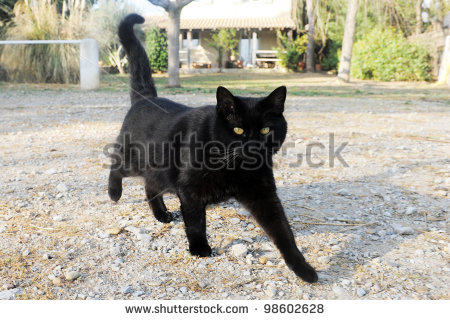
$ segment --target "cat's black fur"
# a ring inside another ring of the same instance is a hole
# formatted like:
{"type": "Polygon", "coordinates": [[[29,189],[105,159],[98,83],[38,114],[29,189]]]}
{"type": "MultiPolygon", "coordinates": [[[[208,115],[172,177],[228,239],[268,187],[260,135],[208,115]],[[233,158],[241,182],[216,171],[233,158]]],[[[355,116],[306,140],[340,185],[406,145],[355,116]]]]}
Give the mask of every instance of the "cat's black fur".
{"type": "Polygon", "coordinates": [[[125,118],[116,147],[109,179],[109,194],[112,200],[118,201],[122,193],[122,178],[132,176],[144,177],[146,195],[156,219],[165,223],[172,221],[172,214],[166,210],[162,195],[167,192],[175,193],[179,198],[191,255],[211,256],[211,249],[207,242],[205,209],[207,205],[226,200],[233,197],[246,207],[279,249],[288,267],[304,280],[312,283],[318,280],[316,272],[305,260],[298,248],[277,194],[272,168],[272,156],[280,147],[286,137],[287,125],[283,116],[286,88],[281,86],[265,98],[247,98],[234,96],[224,87],[217,88],[217,105],[191,108],[157,96],[148,59],[143,48],[133,32],[133,24],[145,22],[143,18],[135,13],[124,18],[119,27],[119,38],[128,56],[131,76],[131,96],[132,106],[125,118]],[[255,160],[243,165],[248,158],[248,146],[241,147],[246,142],[258,144],[255,160]],[[204,144],[214,140],[227,147],[217,154],[211,146],[204,144]],[[244,134],[238,135],[233,131],[235,127],[244,128],[244,134]],[[270,134],[264,135],[259,132],[264,127],[270,127],[270,134]],[[216,163],[216,167],[197,166],[208,162],[216,163]],[[218,164],[236,165],[233,167],[220,167],[213,159],[219,159],[218,164]],[[203,148],[195,149],[195,141],[203,143],[203,148]],[[163,149],[162,144],[171,146],[163,149]]]}

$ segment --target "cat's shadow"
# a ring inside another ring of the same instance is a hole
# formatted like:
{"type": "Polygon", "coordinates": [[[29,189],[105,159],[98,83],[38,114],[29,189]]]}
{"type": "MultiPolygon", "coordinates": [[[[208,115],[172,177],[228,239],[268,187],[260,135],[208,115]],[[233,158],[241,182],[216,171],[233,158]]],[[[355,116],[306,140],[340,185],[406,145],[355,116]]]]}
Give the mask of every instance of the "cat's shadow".
{"type": "MultiPolygon", "coordinates": [[[[354,181],[313,183],[308,185],[284,185],[278,188],[278,192],[285,208],[286,213],[299,245],[305,253],[307,260],[316,267],[319,274],[319,282],[323,284],[341,285],[344,279],[350,280],[355,278],[356,273],[365,272],[364,269],[373,269],[373,264],[387,266],[387,270],[381,270],[381,273],[401,267],[402,261],[388,255],[395,250],[402,250],[401,246],[406,241],[411,241],[424,232],[439,229],[438,221],[431,222],[424,216],[424,211],[444,215],[446,210],[442,200],[423,193],[419,193],[393,184],[387,184],[385,178],[392,174],[387,171],[376,175],[361,177],[354,181]],[[397,234],[393,228],[394,224],[410,227],[414,230],[414,234],[406,235],[397,234]],[[421,205],[414,214],[406,215],[405,208],[413,200],[421,205]],[[313,244],[309,245],[302,244],[300,239],[309,239],[317,238],[322,250],[317,251],[313,244]],[[327,256],[331,259],[327,262],[317,262],[317,256],[327,256]],[[408,199],[404,204],[395,203],[399,198],[408,199]],[[383,194],[386,190],[390,195],[383,194]],[[374,190],[379,190],[375,193],[370,193],[374,190]]],[[[443,165],[448,162],[447,159],[432,161],[426,161],[400,169],[405,173],[413,169],[430,165],[443,165]]],[[[382,278],[382,274],[377,275],[382,278]]]]}

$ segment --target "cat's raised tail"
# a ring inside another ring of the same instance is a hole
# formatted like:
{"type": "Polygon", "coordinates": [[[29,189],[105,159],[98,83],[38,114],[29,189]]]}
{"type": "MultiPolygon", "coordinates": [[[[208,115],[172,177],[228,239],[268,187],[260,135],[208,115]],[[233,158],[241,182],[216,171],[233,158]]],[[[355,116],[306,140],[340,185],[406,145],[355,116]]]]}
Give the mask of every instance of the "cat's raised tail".
{"type": "Polygon", "coordinates": [[[118,30],[118,35],[121,43],[128,57],[130,77],[130,91],[131,103],[133,104],[140,100],[156,97],[157,93],[152,76],[151,67],[145,50],[135,34],[133,28],[134,24],[142,24],[146,20],[141,16],[137,14],[129,14],[121,21],[118,30]]]}

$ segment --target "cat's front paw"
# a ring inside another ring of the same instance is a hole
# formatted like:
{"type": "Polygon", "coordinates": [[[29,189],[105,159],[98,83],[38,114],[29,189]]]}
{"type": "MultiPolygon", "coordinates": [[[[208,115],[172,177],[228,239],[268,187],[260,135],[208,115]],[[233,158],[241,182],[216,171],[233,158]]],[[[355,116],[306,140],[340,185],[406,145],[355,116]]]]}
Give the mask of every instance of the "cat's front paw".
{"type": "Polygon", "coordinates": [[[206,257],[207,257],[211,256],[212,252],[212,251],[211,247],[207,244],[203,245],[201,245],[189,246],[190,253],[195,256],[206,257]]]}
{"type": "Polygon", "coordinates": [[[309,283],[314,283],[318,281],[318,277],[317,273],[314,269],[314,268],[310,266],[307,262],[303,262],[295,265],[291,268],[297,276],[298,276],[303,280],[309,283]]]}
{"type": "Polygon", "coordinates": [[[122,187],[121,185],[119,186],[110,186],[108,190],[108,192],[109,196],[112,201],[116,202],[121,198],[122,192],[122,187]]]}

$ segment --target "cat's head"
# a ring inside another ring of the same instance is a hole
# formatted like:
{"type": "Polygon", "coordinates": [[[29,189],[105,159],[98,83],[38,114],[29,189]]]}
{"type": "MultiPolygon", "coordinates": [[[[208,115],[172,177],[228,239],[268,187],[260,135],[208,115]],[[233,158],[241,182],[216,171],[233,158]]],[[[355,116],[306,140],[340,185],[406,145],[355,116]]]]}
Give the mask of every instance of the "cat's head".
{"type": "Polygon", "coordinates": [[[285,138],[287,130],[287,124],[283,115],[286,96],[286,86],[281,86],[265,97],[261,98],[253,98],[234,96],[230,91],[223,87],[218,87],[216,95],[217,99],[216,114],[216,122],[215,133],[219,140],[226,145],[230,145],[238,143],[249,146],[256,144],[263,146],[262,152],[268,152],[272,154],[278,151],[282,144],[285,138]]]}

